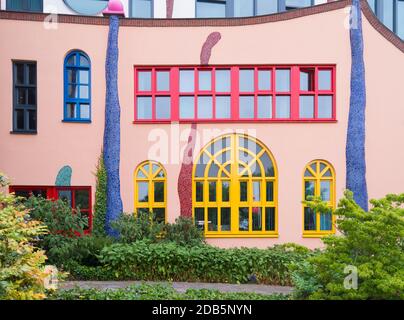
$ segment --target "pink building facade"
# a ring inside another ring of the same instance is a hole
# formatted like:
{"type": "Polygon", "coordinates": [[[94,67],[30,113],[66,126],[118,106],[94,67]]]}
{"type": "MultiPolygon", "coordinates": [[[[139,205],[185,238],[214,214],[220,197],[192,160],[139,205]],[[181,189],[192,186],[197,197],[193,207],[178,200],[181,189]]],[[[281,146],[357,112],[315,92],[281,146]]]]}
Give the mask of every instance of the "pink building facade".
{"type": "MultiPolygon", "coordinates": [[[[121,111],[120,129],[121,133],[120,173],[121,191],[124,212],[131,213],[142,209],[155,211],[161,220],[172,223],[181,213],[179,179],[186,149],[192,147],[192,210],[195,223],[204,230],[209,243],[222,247],[247,246],[265,247],[293,241],[311,248],[320,246],[322,236],[336,231],[333,218],[311,212],[301,204],[307,194],[321,195],[333,208],[345,190],[346,170],[345,154],[349,108],[351,57],[349,33],[349,1],[337,1],[313,7],[265,16],[235,19],[167,19],[155,20],[121,19],[119,36],[118,88],[121,111]]],[[[96,167],[103,145],[106,88],[105,73],[108,32],[108,18],[59,15],[57,23],[43,23],[47,15],[38,13],[13,13],[0,11],[0,170],[11,179],[12,191],[27,192],[36,188],[77,203],[82,201],[89,214],[95,199],[96,167]],[[68,187],[58,174],[65,165],[72,171],[68,187]]],[[[378,198],[390,193],[402,193],[404,186],[404,147],[404,99],[402,94],[404,63],[404,42],[377,21],[364,1],[362,13],[366,91],[366,175],[369,198],[378,198]]]]}

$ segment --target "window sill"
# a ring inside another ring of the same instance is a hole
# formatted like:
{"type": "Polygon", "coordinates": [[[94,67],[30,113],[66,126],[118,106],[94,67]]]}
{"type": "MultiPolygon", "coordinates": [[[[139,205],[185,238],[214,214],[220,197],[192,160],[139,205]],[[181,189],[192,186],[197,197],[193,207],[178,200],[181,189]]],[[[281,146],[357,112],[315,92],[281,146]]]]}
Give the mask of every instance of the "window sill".
{"type": "Polygon", "coordinates": [[[206,234],[207,233],[204,234],[205,238],[277,238],[279,237],[278,233],[264,234],[240,234],[236,233],[232,234],[206,234]]]}
{"type": "Polygon", "coordinates": [[[329,232],[317,233],[303,234],[302,237],[305,238],[322,238],[322,237],[335,234],[335,232],[333,231],[329,232]]]}
{"type": "Polygon", "coordinates": [[[36,131],[10,131],[10,134],[23,135],[36,135],[39,133],[36,131]]]}
{"type": "Polygon", "coordinates": [[[266,119],[260,120],[256,119],[236,120],[228,119],[230,120],[222,119],[220,120],[171,120],[136,120],[131,122],[134,124],[167,124],[178,123],[182,124],[197,123],[205,124],[224,123],[263,123],[267,124],[272,123],[283,123],[308,124],[308,123],[312,124],[317,123],[321,124],[328,123],[336,123],[339,121],[334,119],[326,120],[319,120],[313,119],[301,120],[279,119],[266,119]]]}
{"type": "Polygon", "coordinates": [[[61,121],[64,123],[92,123],[92,121],[90,120],[78,120],[70,119],[72,120],[65,119],[61,121]]]}

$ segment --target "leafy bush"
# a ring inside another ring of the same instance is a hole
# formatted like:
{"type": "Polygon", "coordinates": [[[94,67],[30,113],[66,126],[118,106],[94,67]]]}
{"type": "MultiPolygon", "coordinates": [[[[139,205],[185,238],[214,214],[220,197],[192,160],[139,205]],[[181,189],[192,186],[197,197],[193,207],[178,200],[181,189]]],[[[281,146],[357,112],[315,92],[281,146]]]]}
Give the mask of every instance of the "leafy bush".
{"type": "Polygon", "coordinates": [[[139,285],[134,285],[121,289],[109,289],[105,290],[93,289],[84,289],[76,288],[68,290],[60,290],[54,293],[49,299],[56,300],[284,300],[288,299],[288,296],[279,294],[267,295],[254,293],[240,292],[219,292],[218,290],[202,289],[189,289],[184,293],[179,293],[170,285],[152,284],[143,284],[139,285]]]}
{"type": "MultiPolygon", "coordinates": [[[[36,238],[46,234],[46,227],[38,221],[30,219],[28,215],[28,211],[22,207],[13,195],[5,195],[0,192],[0,299],[41,299],[45,297],[45,293],[43,281],[46,275],[42,270],[46,257],[43,251],[37,249],[34,245],[36,238]]],[[[0,180],[6,181],[2,177],[0,180]]]]}
{"type": "Polygon", "coordinates": [[[100,261],[108,268],[114,271],[116,279],[146,280],[191,281],[246,283],[253,274],[259,283],[287,285],[291,284],[289,265],[293,263],[300,263],[312,253],[307,249],[294,249],[282,247],[277,247],[265,249],[245,248],[223,249],[206,245],[189,247],[172,243],[152,243],[140,241],[130,244],[114,244],[101,250],[100,261]]]}
{"type": "Polygon", "coordinates": [[[171,224],[169,223],[164,225],[164,241],[174,242],[180,245],[187,245],[194,246],[203,244],[204,242],[203,232],[196,227],[193,222],[191,218],[181,217],[176,219],[175,223],[171,224]]]}
{"type": "Polygon", "coordinates": [[[107,177],[103,159],[103,155],[101,152],[98,162],[96,170],[96,184],[95,201],[94,208],[93,231],[93,235],[101,237],[106,236],[105,227],[106,205],[106,187],[107,177]]]}
{"type": "MultiPolygon", "coordinates": [[[[296,297],[300,298],[321,299],[404,299],[404,194],[398,195],[388,195],[384,198],[379,200],[371,200],[372,207],[369,212],[365,212],[354,202],[352,193],[347,191],[341,200],[335,213],[338,218],[338,227],[343,235],[337,236],[330,236],[322,239],[326,246],[321,253],[308,259],[309,264],[297,269],[294,273],[294,278],[297,285],[296,297]],[[343,270],[348,266],[353,266],[357,268],[358,274],[358,289],[345,289],[343,280],[348,276],[343,270]]],[[[314,209],[319,209],[323,204],[316,199],[309,204],[314,209]]]]}

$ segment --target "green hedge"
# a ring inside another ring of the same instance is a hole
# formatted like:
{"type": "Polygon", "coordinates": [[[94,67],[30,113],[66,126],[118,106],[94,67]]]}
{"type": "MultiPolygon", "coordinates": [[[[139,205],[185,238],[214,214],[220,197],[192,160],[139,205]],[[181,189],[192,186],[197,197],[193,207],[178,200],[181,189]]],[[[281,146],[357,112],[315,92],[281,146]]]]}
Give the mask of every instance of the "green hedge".
{"type": "Polygon", "coordinates": [[[47,296],[49,300],[286,300],[290,297],[287,295],[277,294],[267,295],[254,293],[240,292],[219,292],[218,290],[204,289],[189,289],[184,293],[178,293],[171,285],[152,284],[143,284],[139,285],[134,285],[121,289],[109,289],[105,290],[93,289],[84,289],[76,288],[68,290],[59,290],[47,296]]]}
{"type": "Polygon", "coordinates": [[[113,274],[114,279],[128,280],[171,281],[191,281],[237,283],[247,283],[253,276],[260,283],[276,285],[291,285],[290,264],[301,264],[306,258],[312,254],[308,249],[294,245],[284,245],[266,249],[246,248],[223,249],[206,245],[190,247],[179,246],[174,243],[161,243],[153,244],[140,241],[132,244],[114,244],[102,250],[99,257],[105,271],[109,275],[113,274]]]}

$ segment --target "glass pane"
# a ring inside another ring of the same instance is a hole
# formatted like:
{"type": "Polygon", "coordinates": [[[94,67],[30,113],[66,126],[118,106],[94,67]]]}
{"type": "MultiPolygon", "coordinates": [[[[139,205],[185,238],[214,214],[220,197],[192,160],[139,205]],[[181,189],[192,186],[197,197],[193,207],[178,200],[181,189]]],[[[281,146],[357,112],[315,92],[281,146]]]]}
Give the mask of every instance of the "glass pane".
{"type": "Polygon", "coordinates": [[[246,181],[241,181],[240,184],[240,201],[247,201],[248,189],[248,185],[246,181]]]}
{"type": "Polygon", "coordinates": [[[79,82],[78,77],[78,73],[76,69],[68,69],[67,72],[68,82],[71,83],[77,83],[79,82]]]}
{"type": "Polygon", "coordinates": [[[285,0],[285,4],[286,10],[292,10],[290,9],[300,8],[304,7],[311,6],[311,1],[313,0],[285,0]]]}
{"type": "Polygon", "coordinates": [[[227,202],[229,201],[230,189],[230,185],[228,181],[222,181],[222,202],[227,202]]]}
{"type": "Polygon", "coordinates": [[[146,176],[143,172],[142,170],[138,170],[137,177],[138,178],[146,178],[146,176]]]}
{"type": "Polygon", "coordinates": [[[80,83],[83,84],[89,84],[89,71],[85,70],[81,70],[79,71],[80,79],[80,83]]]}
{"type": "Polygon", "coordinates": [[[221,225],[221,231],[230,231],[231,225],[231,212],[230,208],[221,208],[221,217],[220,221],[221,225]]]}
{"type": "Polygon", "coordinates": [[[138,97],[137,100],[137,118],[140,119],[152,119],[152,98],[150,97],[138,97]]]}
{"type": "Polygon", "coordinates": [[[19,84],[24,84],[25,75],[24,74],[24,64],[17,63],[15,64],[16,76],[15,74],[16,79],[16,83],[19,84]]]}
{"type": "Polygon", "coordinates": [[[180,98],[180,118],[183,119],[192,119],[195,117],[194,110],[195,107],[194,102],[194,97],[192,96],[183,96],[181,97],[180,98]]]}
{"type": "Polygon", "coordinates": [[[198,202],[202,202],[203,200],[203,182],[196,182],[196,201],[198,202]]]}
{"type": "Polygon", "coordinates": [[[212,97],[210,96],[198,96],[198,105],[197,114],[199,119],[212,119],[213,117],[213,104],[212,97]]]}
{"type": "Polygon", "coordinates": [[[310,231],[311,230],[316,230],[316,213],[311,209],[307,207],[305,207],[304,210],[304,230],[310,231]]]}
{"type": "Polygon", "coordinates": [[[234,17],[241,17],[254,16],[254,0],[233,0],[234,12],[234,17]]]}
{"type": "Polygon", "coordinates": [[[332,176],[331,171],[329,168],[323,175],[325,177],[331,177],[332,176]]]}
{"type": "Polygon", "coordinates": [[[85,209],[89,209],[89,196],[90,198],[89,191],[87,190],[75,190],[75,202],[76,208],[85,209]]]}
{"type": "Polygon", "coordinates": [[[267,153],[264,153],[260,158],[261,161],[265,171],[265,176],[270,177],[274,177],[274,167],[272,161],[267,153]]]}
{"type": "Polygon", "coordinates": [[[213,181],[209,182],[209,201],[212,202],[216,201],[216,182],[211,182],[213,181]]]}
{"type": "Polygon", "coordinates": [[[206,166],[210,159],[204,152],[200,158],[199,158],[197,163],[195,175],[198,177],[204,177],[205,173],[205,170],[206,166]]]}
{"type": "Polygon", "coordinates": [[[27,104],[26,95],[27,97],[27,89],[23,88],[18,88],[16,89],[17,99],[17,104],[23,105],[27,104]]]}
{"type": "Polygon", "coordinates": [[[304,175],[306,177],[312,177],[313,176],[309,170],[307,169],[306,168],[304,175]]]}
{"type": "Polygon", "coordinates": [[[332,230],[332,214],[331,212],[327,212],[325,213],[321,213],[320,216],[320,230],[323,231],[328,231],[332,230]]]}
{"type": "Polygon", "coordinates": [[[145,172],[149,175],[150,173],[150,167],[149,163],[145,163],[147,164],[143,165],[143,168],[145,172]]]}
{"type": "Polygon", "coordinates": [[[58,190],[58,199],[63,201],[67,202],[69,206],[72,206],[72,192],[69,190],[58,190]]]}
{"type": "Polygon", "coordinates": [[[142,18],[150,18],[153,16],[152,11],[152,7],[151,0],[132,0],[132,8],[131,17],[142,18]]]}
{"type": "Polygon", "coordinates": [[[72,103],[68,103],[66,107],[67,118],[75,118],[79,117],[77,115],[77,111],[76,104],[72,103]]]}
{"type": "Polygon", "coordinates": [[[71,98],[78,98],[78,86],[76,85],[69,85],[68,88],[68,97],[71,98]]]}
{"type": "Polygon", "coordinates": [[[265,231],[275,231],[275,208],[269,207],[271,208],[266,207],[268,208],[265,208],[265,231]]]}
{"type": "Polygon", "coordinates": [[[20,130],[24,130],[25,128],[24,111],[25,110],[20,110],[18,109],[14,112],[16,112],[16,124],[17,128],[16,129],[20,130]]]}
{"type": "Polygon", "coordinates": [[[310,165],[310,166],[313,171],[313,172],[317,172],[317,162],[315,162],[310,165]]]}
{"type": "Polygon", "coordinates": [[[216,118],[219,119],[229,119],[231,116],[231,109],[230,96],[216,96],[216,118]]]}
{"type": "Polygon", "coordinates": [[[258,118],[271,118],[272,116],[272,96],[258,96],[258,108],[257,112],[258,118]]]}
{"type": "Polygon", "coordinates": [[[80,104],[80,118],[83,119],[90,119],[90,105],[88,104],[80,104]]]}
{"type": "Polygon", "coordinates": [[[314,118],[314,96],[300,96],[299,101],[299,117],[302,119],[314,118]]]}
{"type": "Polygon", "coordinates": [[[84,55],[80,54],[80,66],[83,67],[89,67],[89,60],[84,55]]]}
{"type": "Polygon", "coordinates": [[[239,118],[242,119],[250,119],[254,118],[254,96],[240,96],[239,99],[239,118]]]}
{"type": "Polygon", "coordinates": [[[209,169],[208,174],[209,177],[216,177],[218,176],[219,168],[216,163],[212,162],[209,169]]]}
{"type": "Polygon", "coordinates": [[[204,208],[195,208],[194,211],[194,216],[195,224],[199,229],[204,230],[204,208]]]}
{"type": "Polygon", "coordinates": [[[324,118],[324,119],[328,118],[332,118],[332,96],[318,96],[318,118],[324,118]]]}
{"type": "Polygon", "coordinates": [[[331,199],[331,181],[323,181],[323,179],[320,183],[320,189],[321,197],[323,201],[330,201],[331,199]]]}
{"type": "Polygon", "coordinates": [[[36,110],[28,110],[28,120],[29,130],[36,130],[37,128],[37,114],[36,110]]]}
{"type": "Polygon", "coordinates": [[[156,72],[157,80],[157,91],[169,91],[170,89],[170,72],[168,71],[158,71],[156,72]]]}
{"type": "Polygon", "coordinates": [[[261,199],[261,182],[259,181],[253,181],[253,201],[260,201],[261,199]]]}
{"type": "Polygon", "coordinates": [[[199,78],[199,90],[202,91],[209,91],[212,89],[211,84],[212,79],[211,72],[212,71],[205,70],[204,71],[200,71],[198,72],[199,78]]]}
{"type": "Polygon", "coordinates": [[[180,92],[194,92],[194,70],[180,70],[180,92]]]}
{"type": "Polygon", "coordinates": [[[218,208],[208,208],[208,231],[217,231],[218,229],[218,208]]]}
{"type": "Polygon", "coordinates": [[[72,66],[76,65],[76,54],[74,53],[68,58],[67,63],[67,64],[72,66]]]}
{"type": "Polygon", "coordinates": [[[262,208],[258,207],[253,207],[252,210],[252,230],[255,231],[262,231],[262,208]]]}
{"type": "Polygon", "coordinates": [[[196,13],[196,17],[201,18],[213,18],[226,17],[226,1],[224,0],[219,0],[213,2],[197,1],[196,6],[197,4],[196,13]]]}
{"type": "Polygon", "coordinates": [[[254,70],[252,69],[245,69],[239,71],[239,88],[240,92],[253,92],[254,90],[254,70]]]}
{"type": "Polygon", "coordinates": [[[273,182],[271,181],[267,181],[266,184],[266,201],[271,202],[274,200],[274,189],[273,182]]]}
{"type": "Polygon", "coordinates": [[[314,89],[314,70],[301,70],[300,73],[300,90],[303,91],[313,91],[314,89]]]}
{"type": "Polygon", "coordinates": [[[258,15],[262,15],[274,13],[278,12],[278,1],[260,0],[256,0],[256,14],[258,15]]]}
{"type": "Polygon", "coordinates": [[[310,196],[314,196],[315,194],[315,182],[313,181],[305,181],[305,200],[308,200],[309,195],[310,196]]]}
{"type": "Polygon", "coordinates": [[[149,184],[148,182],[139,182],[137,183],[138,189],[137,193],[138,201],[141,202],[148,202],[149,200],[148,194],[149,184]]]}
{"type": "Polygon", "coordinates": [[[28,81],[30,85],[35,85],[36,83],[36,65],[34,64],[28,64],[28,81]]]}
{"type": "Polygon", "coordinates": [[[28,104],[31,105],[36,105],[36,88],[29,88],[28,91],[28,104]]]}
{"type": "Polygon", "coordinates": [[[141,91],[151,91],[151,79],[152,75],[151,71],[142,71],[138,72],[138,90],[141,91]]]}
{"type": "Polygon", "coordinates": [[[290,118],[290,96],[276,96],[276,108],[275,115],[276,113],[276,118],[290,118]]]}
{"type": "Polygon", "coordinates": [[[216,70],[215,74],[216,76],[216,84],[215,84],[217,93],[218,92],[230,92],[231,87],[230,84],[230,70],[226,69],[222,69],[224,70],[216,70]]]}
{"type": "Polygon", "coordinates": [[[404,22],[403,24],[404,18],[404,1],[400,0],[399,2],[398,0],[396,4],[397,8],[396,18],[397,24],[396,22],[397,28],[396,33],[403,41],[404,39],[404,22]]]}
{"type": "Polygon", "coordinates": [[[258,73],[258,89],[261,90],[270,90],[271,88],[271,71],[269,70],[259,70],[258,73]]]}
{"type": "Polygon", "coordinates": [[[164,202],[165,197],[164,196],[164,182],[162,181],[158,181],[160,182],[154,182],[154,201],[157,202],[164,202]]]}
{"type": "Polygon", "coordinates": [[[154,221],[158,223],[164,223],[165,221],[165,208],[154,208],[152,209],[154,216],[154,221]]]}
{"type": "Polygon", "coordinates": [[[248,231],[249,229],[249,208],[247,207],[240,207],[239,210],[239,231],[248,231]]]}
{"type": "Polygon", "coordinates": [[[239,141],[239,147],[241,147],[249,150],[253,153],[255,154],[259,153],[262,149],[260,145],[257,144],[254,140],[246,138],[247,137],[240,137],[238,143],[239,141]]]}
{"type": "Polygon", "coordinates": [[[170,119],[171,113],[171,98],[169,97],[162,97],[158,96],[160,97],[156,97],[156,119],[170,119]]]}
{"type": "Polygon", "coordinates": [[[393,0],[384,0],[382,1],[378,1],[377,4],[381,6],[381,10],[380,11],[382,15],[381,19],[383,23],[384,24],[391,30],[393,31],[394,18],[393,17],[393,6],[394,8],[393,0]]]}
{"type": "Polygon", "coordinates": [[[331,70],[319,70],[318,73],[318,89],[321,90],[331,90],[331,70]]]}
{"type": "Polygon", "coordinates": [[[290,90],[290,70],[288,69],[277,69],[276,72],[276,80],[275,78],[276,86],[276,91],[285,92],[291,91],[290,90]]]}

